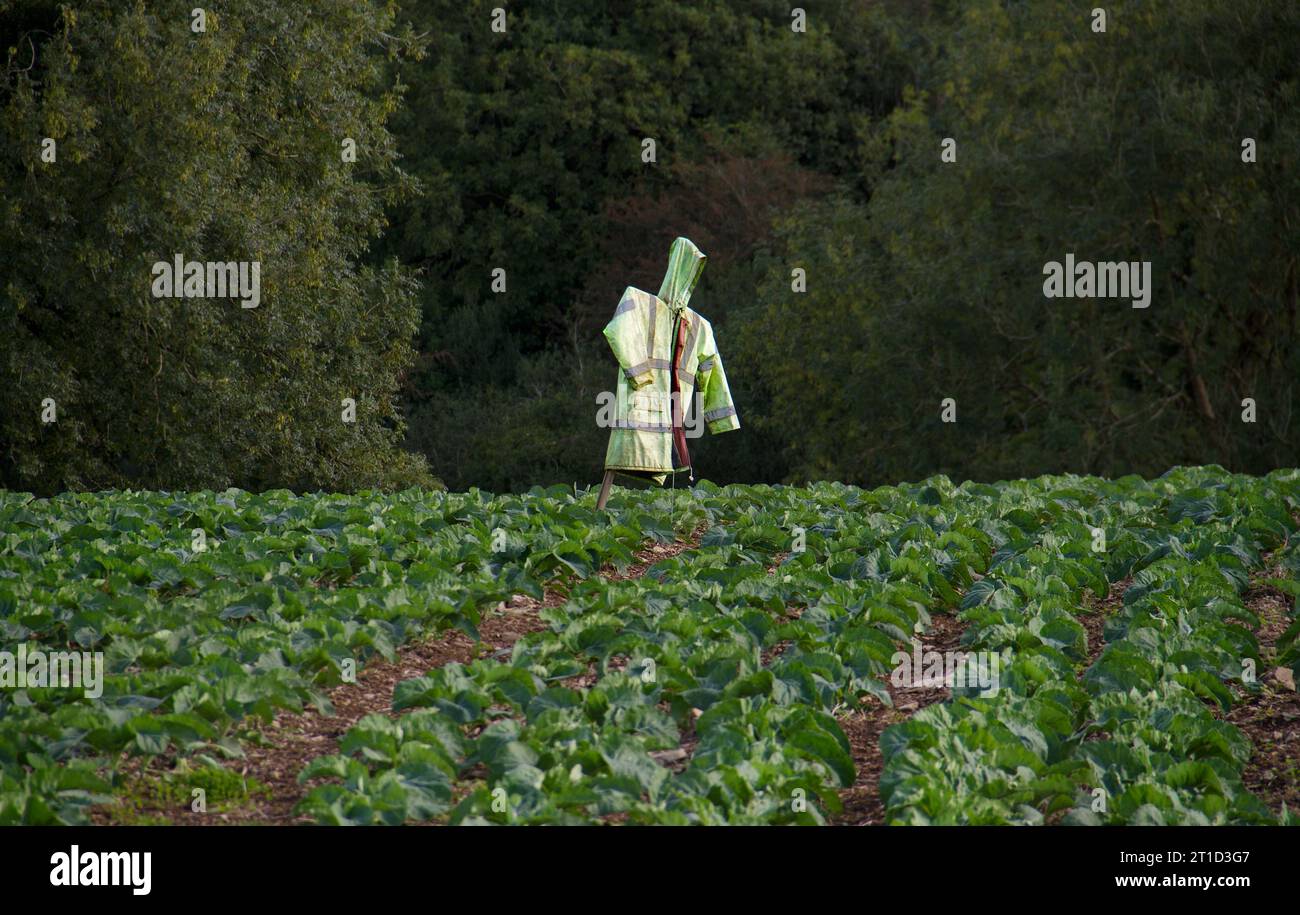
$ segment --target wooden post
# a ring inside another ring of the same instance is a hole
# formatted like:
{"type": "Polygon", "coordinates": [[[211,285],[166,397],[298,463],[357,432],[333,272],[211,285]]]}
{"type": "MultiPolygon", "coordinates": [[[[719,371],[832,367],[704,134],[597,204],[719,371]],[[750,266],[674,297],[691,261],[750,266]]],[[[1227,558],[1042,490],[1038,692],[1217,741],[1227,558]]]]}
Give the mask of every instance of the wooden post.
{"type": "Polygon", "coordinates": [[[597,503],[597,509],[602,510],[605,508],[610,492],[614,474],[613,470],[607,470],[604,475],[603,481],[597,503]]]}

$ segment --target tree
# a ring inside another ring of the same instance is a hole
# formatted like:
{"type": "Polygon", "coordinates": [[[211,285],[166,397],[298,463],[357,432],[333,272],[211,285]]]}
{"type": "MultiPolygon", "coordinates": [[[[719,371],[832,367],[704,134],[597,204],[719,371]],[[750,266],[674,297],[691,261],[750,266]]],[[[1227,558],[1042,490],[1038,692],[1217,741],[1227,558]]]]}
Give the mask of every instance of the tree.
{"type": "Polygon", "coordinates": [[[1093,32],[1089,12],[1065,1],[1010,4],[982,0],[936,17],[926,29],[917,90],[893,112],[872,143],[882,157],[868,205],[851,199],[797,213],[783,228],[788,251],[809,261],[809,294],[799,302],[805,321],[790,321],[791,297],[772,276],[748,348],[772,400],[770,415],[805,418],[788,443],[793,476],[878,481],[935,473],[990,478],[1047,472],[1160,473],[1173,464],[1214,462],[1255,473],[1293,463],[1300,436],[1293,412],[1300,357],[1296,334],[1300,186],[1294,181],[1300,138],[1297,67],[1292,49],[1300,38],[1300,12],[1292,5],[1256,0],[1190,0],[1177,4],[1110,3],[1107,32],[1093,32]],[[1044,266],[1071,253],[1080,261],[1150,262],[1154,293],[1146,308],[1134,308],[1132,298],[1044,298],[1044,266]],[[940,403],[949,396],[957,403],[957,423],[942,423],[940,403]],[[1242,161],[1246,137],[1258,143],[1258,162],[1242,161]],[[956,140],[956,162],[941,160],[944,138],[956,140]],[[1257,423],[1242,422],[1246,398],[1257,402],[1257,423]]]}
{"type": "Polygon", "coordinates": [[[398,33],[393,9],[369,2],[294,3],[289,0],[231,0],[197,18],[190,3],[32,2],[0,2],[1,51],[7,49],[0,113],[0,264],[0,484],[43,491],[101,487],[353,487],[425,481],[420,462],[397,450],[402,418],[394,400],[419,320],[412,272],[395,264],[363,265],[370,243],[385,225],[384,209],[414,190],[385,124],[399,103],[399,91],[385,82],[385,59],[414,48],[409,31],[398,33]],[[205,286],[195,297],[156,297],[154,264],[197,261],[260,265],[260,302],[254,308],[205,286]],[[355,422],[345,422],[346,399],[355,402],[355,422]],[[355,141],[355,163],[344,154],[355,141]]]}
{"type": "MultiPolygon", "coordinates": [[[[494,0],[408,0],[403,9],[431,42],[428,58],[398,67],[409,101],[393,122],[410,171],[422,181],[423,194],[393,212],[395,228],[378,249],[424,271],[422,358],[407,387],[412,446],[425,453],[452,485],[514,486],[597,477],[604,442],[593,421],[583,359],[599,361],[602,380],[613,374],[600,331],[625,284],[659,284],[668,243],[678,234],[713,234],[699,239],[712,259],[701,292],[714,318],[750,299],[752,258],[768,242],[772,203],[783,205],[832,174],[859,185],[863,131],[892,108],[911,75],[904,32],[877,4],[830,4],[811,11],[807,32],[792,32],[791,7],[773,0],[710,0],[689,4],[666,0],[507,6],[505,31],[492,31],[494,0]],[[539,366],[563,368],[537,393],[539,366]],[[654,140],[654,162],[644,161],[645,140],[654,140]],[[505,270],[504,288],[492,286],[496,269],[505,270]]],[[[749,455],[742,443],[728,437],[726,455],[749,455]]],[[[737,460],[724,469],[731,479],[751,468],[737,460]]]]}

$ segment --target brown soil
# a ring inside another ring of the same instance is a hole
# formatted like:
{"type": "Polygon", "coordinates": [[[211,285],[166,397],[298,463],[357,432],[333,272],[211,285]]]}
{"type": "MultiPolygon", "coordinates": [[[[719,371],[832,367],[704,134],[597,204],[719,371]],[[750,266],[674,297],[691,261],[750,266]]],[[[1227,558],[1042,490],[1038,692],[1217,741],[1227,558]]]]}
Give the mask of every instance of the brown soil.
{"type": "MultiPolygon", "coordinates": [[[[845,810],[831,821],[837,825],[879,825],[885,823],[885,812],[878,788],[883,761],[879,746],[880,734],[890,725],[902,722],[921,709],[951,697],[948,688],[899,689],[886,682],[895,705],[891,708],[875,702],[868,708],[841,715],[837,719],[849,740],[858,774],[854,786],[839,793],[845,810]]],[[[1132,578],[1111,583],[1107,597],[1100,600],[1087,595],[1077,618],[1084,625],[1088,638],[1088,656],[1084,669],[1095,661],[1104,647],[1102,632],[1104,621],[1120,604],[1132,578]]],[[[954,615],[936,614],[932,618],[934,624],[923,640],[923,650],[959,650],[963,625],[954,615]]]]}
{"type": "MultiPolygon", "coordinates": [[[[881,825],[885,823],[885,810],[879,794],[879,780],[883,766],[879,742],[881,733],[889,726],[903,721],[922,708],[950,698],[949,688],[897,688],[885,677],[885,683],[894,704],[891,708],[871,699],[868,707],[838,715],[837,720],[849,741],[858,775],[852,787],[839,792],[844,811],[830,819],[834,825],[881,825]]],[[[932,614],[932,625],[922,638],[923,651],[936,650],[941,652],[959,650],[963,625],[954,614],[932,614]]]]}
{"type": "MultiPolygon", "coordinates": [[[[459,630],[442,632],[432,638],[400,646],[395,661],[374,660],[359,672],[355,682],[338,686],[328,694],[335,713],[327,716],[313,709],[277,712],[270,723],[256,728],[255,741],[243,743],[244,758],[228,765],[229,769],[267,787],[270,791],[258,792],[249,802],[235,809],[194,813],[187,805],[159,808],[137,799],[127,812],[121,800],[93,809],[90,821],[100,825],[121,824],[125,811],[133,821],[143,817],[160,817],[180,825],[290,824],[311,822],[293,811],[308,789],[297,782],[298,775],[313,758],[336,753],[339,739],[366,715],[377,713],[396,717],[391,706],[395,684],[453,662],[465,664],[488,655],[507,659],[516,640],[547,627],[539,615],[540,608],[561,605],[565,599],[559,591],[547,589],[541,601],[519,594],[485,614],[478,628],[482,640],[478,644],[459,630]]],[[[685,540],[669,544],[652,544],[636,552],[634,562],[621,572],[607,566],[599,574],[610,581],[640,577],[655,563],[698,545],[702,527],[685,540]]],[[[120,768],[129,783],[140,785],[140,794],[148,795],[149,782],[160,777],[177,763],[176,755],[170,753],[147,760],[123,755],[120,768]]]]}
{"type": "Polygon", "coordinates": [[[687,540],[679,540],[671,544],[653,543],[646,546],[634,554],[634,561],[621,571],[608,567],[601,570],[601,577],[609,581],[629,580],[642,577],[651,566],[665,559],[671,558],[688,549],[693,549],[698,546],[701,537],[706,530],[702,524],[688,536],[687,540]]]}
{"type": "Polygon", "coordinates": [[[1243,602],[1260,617],[1261,625],[1256,632],[1265,666],[1259,673],[1260,692],[1249,694],[1224,717],[1243,731],[1251,741],[1254,751],[1242,774],[1245,787],[1262,800],[1276,814],[1280,814],[1283,804],[1292,812],[1300,811],[1300,694],[1280,676],[1272,662],[1277,653],[1276,642],[1289,625],[1290,598],[1275,588],[1257,583],[1266,577],[1285,577],[1279,569],[1255,576],[1255,582],[1243,596],[1243,602]]]}
{"type": "Polygon", "coordinates": [[[1099,600],[1090,592],[1085,592],[1084,603],[1076,618],[1085,628],[1087,635],[1087,659],[1080,671],[1079,676],[1095,663],[1104,648],[1103,626],[1106,618],[1113,614],[1122,603],[1124,594],[1132,583],[1132,577],[1129,576],[1120,581],[1110,583],[1107,596],[1099,600]]]}

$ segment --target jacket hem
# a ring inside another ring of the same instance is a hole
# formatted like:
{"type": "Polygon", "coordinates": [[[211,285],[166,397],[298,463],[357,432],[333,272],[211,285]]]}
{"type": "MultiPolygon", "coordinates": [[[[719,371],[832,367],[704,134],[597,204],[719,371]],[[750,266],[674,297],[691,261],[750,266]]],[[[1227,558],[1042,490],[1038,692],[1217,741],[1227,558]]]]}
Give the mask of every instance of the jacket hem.
{"type": "Polygon", "coordinates": [[[612,471],[630,471],[659,474],[663,473],[680,472],[685,472],[692,468],[686,467],[674,468],[658,467],[615,465],[606,465],[604,469],[612,471]]]}

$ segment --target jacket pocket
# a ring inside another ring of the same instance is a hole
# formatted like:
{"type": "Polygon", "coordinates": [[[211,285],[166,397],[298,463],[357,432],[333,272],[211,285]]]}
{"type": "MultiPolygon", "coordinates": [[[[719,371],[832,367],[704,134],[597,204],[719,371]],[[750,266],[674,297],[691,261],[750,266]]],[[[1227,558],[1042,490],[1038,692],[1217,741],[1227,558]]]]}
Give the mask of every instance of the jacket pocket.
{"type": "Polygon", "coordinates": [[[665,399],[661,392],[652,391],[636,391],[632,392],[629,403],[629,418],[632,422],[640,424],[666,425],[669,421],[665,399]]]}

